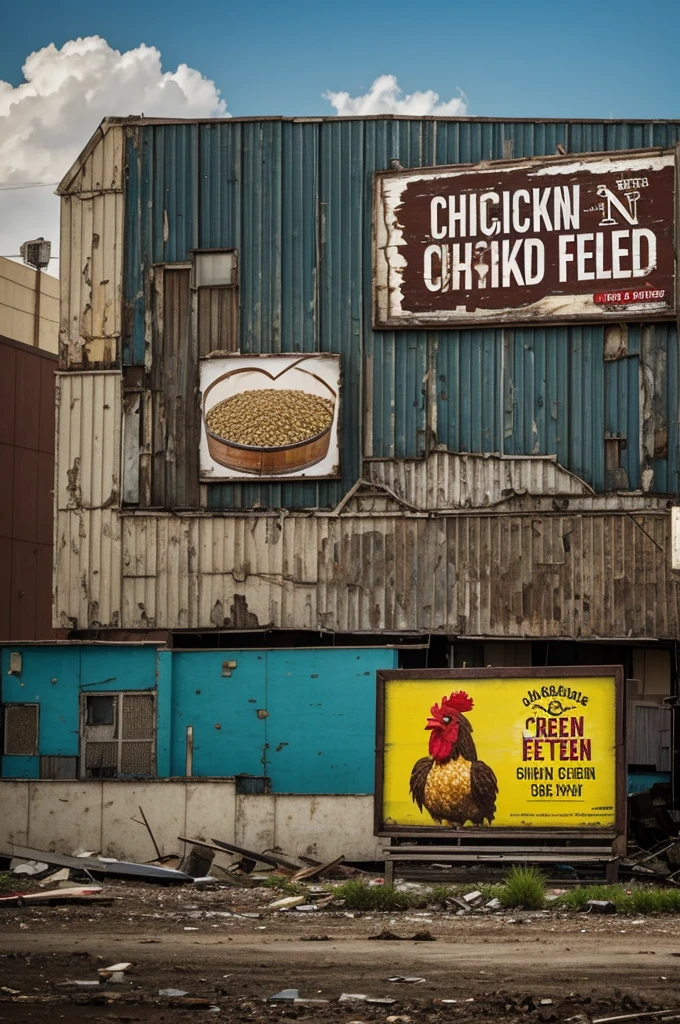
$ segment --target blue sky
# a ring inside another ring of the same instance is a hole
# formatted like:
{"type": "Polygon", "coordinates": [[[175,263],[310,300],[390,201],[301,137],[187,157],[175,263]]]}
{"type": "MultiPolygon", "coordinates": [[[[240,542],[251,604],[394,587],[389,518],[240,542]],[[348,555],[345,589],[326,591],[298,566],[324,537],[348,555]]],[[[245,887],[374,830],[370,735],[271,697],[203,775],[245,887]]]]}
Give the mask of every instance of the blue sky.
{"type": "Polygon", "coordinates": [[[313,115],[334,113],[321,93],[346,89],[352,96],[366,92],[378,74],[395,74],[404,92],[433,89],[446,101],[460,88],[467,94],[468,114],[486,116],[680,118],[677,47],[680,30],[680,0],[660,0],[655,4],[607,0],[588,2],[486,1],[424,5],[397,0],[391,4],[351,1],[337,6],[302,1],[233,3],[121,0],[109,6],[63,0],[59,4],[40,2],[6,5],[0,39],[0,78],[17,86],[26,54],[53,41],[59,47],[77,36],[102,35],[116,49],[126,50],[144,42],[161,50],[164,69],[185,62],[216,82],[233,115],[313,115]]]}

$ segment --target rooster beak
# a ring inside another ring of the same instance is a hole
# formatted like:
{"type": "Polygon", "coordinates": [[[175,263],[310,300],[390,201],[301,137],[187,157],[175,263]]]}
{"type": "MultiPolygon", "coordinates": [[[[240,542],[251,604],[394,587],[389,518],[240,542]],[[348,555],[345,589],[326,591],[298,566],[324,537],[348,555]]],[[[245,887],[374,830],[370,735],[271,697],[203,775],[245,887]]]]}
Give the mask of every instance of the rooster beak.
{"type": "Polygon", "coordinates": [[[441,723],[436,720],[437,719],[429,718],[426,725],[424,730],[429,730],[441,727],[441,723]]]}

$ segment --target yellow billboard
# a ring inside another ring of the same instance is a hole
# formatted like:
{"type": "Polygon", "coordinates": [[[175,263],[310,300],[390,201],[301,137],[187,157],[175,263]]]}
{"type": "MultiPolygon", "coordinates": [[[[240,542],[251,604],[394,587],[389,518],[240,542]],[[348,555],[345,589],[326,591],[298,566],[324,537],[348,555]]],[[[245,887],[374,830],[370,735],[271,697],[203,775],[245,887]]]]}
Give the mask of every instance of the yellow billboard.
{"type": "Polygon", "coordinates": [[[402,830],[484,828],[609,829],[617,825],[617,754],[622,732],[620,721],[620,669],[563,670],[505,669],[379,673],[376,831],[386,834],[402,830]]]}

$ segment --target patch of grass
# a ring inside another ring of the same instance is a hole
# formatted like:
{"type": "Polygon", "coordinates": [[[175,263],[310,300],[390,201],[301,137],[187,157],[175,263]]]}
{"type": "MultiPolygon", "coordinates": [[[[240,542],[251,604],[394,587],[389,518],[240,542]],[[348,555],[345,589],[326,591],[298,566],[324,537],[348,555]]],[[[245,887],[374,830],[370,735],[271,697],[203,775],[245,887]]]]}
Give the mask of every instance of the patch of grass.
{"type": "Polygon", "coordinates": [[[513,865],[506,878],[505,884],[499,892],[498,897],[504,907],[531,910],[543,908],[545,903],[545,878],[541,871],[534,866],[513,865]]]}
{"type": "Polygon", "coordinates": [[[622,885],[603,885],[599,886],[576,887],[563,895],[551,905],[576,910],[584,910],[589,900],[609,900],[615,904],[618,913],[627,914],[680,913],[680,889],[663,888],[637,885],[629,888],[622,885]]]}
{"type": "Polygon", "coordinates": [[[0,873],[0,891],[10,891],[17,888],[17,878],[8,873],[0,873]]]}
{"type": "Polygon", "coordinates": [[[377,910],[382,911],[405,910],[426,905],[430,898],[429,893],[423,894],[406,891],[402,892],[388,885],[367,885],[364,881],[350,880],[334,888],[336,898],[344,900],[345,907],[350,910],[377,910]]]}

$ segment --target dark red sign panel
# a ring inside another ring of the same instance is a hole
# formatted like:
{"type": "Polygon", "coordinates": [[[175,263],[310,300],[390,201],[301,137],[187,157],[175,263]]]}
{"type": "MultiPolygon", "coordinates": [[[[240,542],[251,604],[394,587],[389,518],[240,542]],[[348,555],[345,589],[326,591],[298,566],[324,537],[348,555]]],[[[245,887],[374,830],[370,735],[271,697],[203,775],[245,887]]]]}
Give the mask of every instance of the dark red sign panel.
{"type": "Polygon", "coordinates": [[[375,317],[377,326],[450,325],[509,321],[606,319],[627,306],[627,315],[654,316],[673,314],[675,306],[674,212],[675,152],[654,151],[457,168],[441,168],[376,175],[375,262],[375,317]]]}

